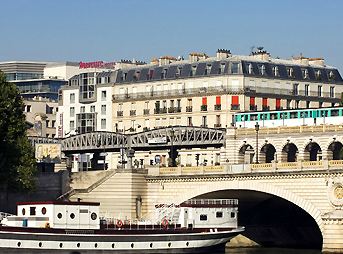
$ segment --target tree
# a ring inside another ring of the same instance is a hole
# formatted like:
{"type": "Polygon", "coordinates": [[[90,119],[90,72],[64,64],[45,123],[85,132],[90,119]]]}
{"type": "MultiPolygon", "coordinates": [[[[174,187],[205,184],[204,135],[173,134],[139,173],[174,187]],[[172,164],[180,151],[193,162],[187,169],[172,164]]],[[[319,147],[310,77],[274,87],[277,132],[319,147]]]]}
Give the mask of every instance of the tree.
{"type": "Polygon", "coordinates": [[[19,92],[15,84],[7,82],[4,73],[0,71],[0,152],[0,184],[5,190],[24,191],[29,191],[34,189],[35,185],[35,181],[34,176],[36,172],[36,163],[33,149],[26,135],[26,123],[23,111],[24,104],[19,92]]]}

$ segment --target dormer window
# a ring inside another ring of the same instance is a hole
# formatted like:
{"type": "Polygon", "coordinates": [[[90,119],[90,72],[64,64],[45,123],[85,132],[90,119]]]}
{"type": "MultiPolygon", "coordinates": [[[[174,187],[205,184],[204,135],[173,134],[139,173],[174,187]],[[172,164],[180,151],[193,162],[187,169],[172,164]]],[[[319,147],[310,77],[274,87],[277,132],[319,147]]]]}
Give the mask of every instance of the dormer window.
{"type": "Polygon", "coordinates": [[[177,69],[175,76],[178,77],[181,75],[182,67],[178,66],[177,69]]]}
{"type": "Polygon", "coordinates": [[[294,72],[292,67],[288,67],[290,68],[287,68],[287,71],[288,77],[293,77],[294,72]]]}
{"type": "Polygon", "coordinates": [[[278,66],[275,66],[271,69],[273,70],[273,74],[275,77],[279,76],[279,73],[278,66]]]}
{"type": "Polygon", "coordinates": [[[332,70],[331,72],[330,70],[329,74],[329,78],[330,80],[334,80],[335,79],[335,75],[332,70]]]}
{"type": "Polygon", "coordinates": [[[249,74],[253,74],[253,67],[251,63],[248,65],[248,72],[249,74]]]}
{"type": "Polygon", "coordinates": [[[318,80],[322,79],[321,78],[321,71],[320,70],[316,70],[315,73],[315,78],[318,80]]]}
{"type": "Polygon", "coordinates": [[[168,69],[164,69],[161,74],[161,79],[165,79],[166,78],[168,69]]]}
{"type": "Polygon", "coordinates": [[[211,64],[207,64],[206,67],[204,75],[206,75],[210,74],[211,68],[212,67],[211,64]]]}
{"type": "Polygon", "coordinates": [[[265,75],[266,74],[266,70],[265,65],[259,65],[259,69],[260,75],[265,75]]]}
{"type": "Polygon", "coordinates": [[[303,79],[308,79],[309,77],[308,70],[306,69],[302,69],[302,73],[303,79]]]}
{"type": "Polygon", "coordinates": [[[193,65],[191,68],[190,76],[194,76],[196,71],[196,65],[193,65]]]}
{"type": "Polygon", "coordinates": [[[220,66],[220,73],[218,74],[223,74],[225,69],[225,63],[221,63],[220,66]]]}
{"type": "Polygon", "coordinates": [[[231,63],[231,73],[234,74],[238,74],[239,72],[239,63],[231,63]]]}

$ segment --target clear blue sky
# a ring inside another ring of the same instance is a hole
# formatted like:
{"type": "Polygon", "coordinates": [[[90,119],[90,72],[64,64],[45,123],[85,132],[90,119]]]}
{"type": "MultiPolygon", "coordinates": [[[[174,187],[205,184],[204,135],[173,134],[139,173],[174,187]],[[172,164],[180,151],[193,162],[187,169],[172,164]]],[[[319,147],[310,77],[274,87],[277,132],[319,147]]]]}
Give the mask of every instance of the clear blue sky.
{"type": "Polygon", "coordinates": [[[249,54],[251,46],[264,46],[274,56],[285,58],[301,54],[310,57],[324,57],[327,64],[338,67],[343,73],[343,1],[337,0],[214,0],[89,0],[2,0],[0,4],[0,60],[83,61],[133,59],[148,61],[152,58],[164,55],[187,56],[189,52],[198,51],[213,55],[218,48],[230,49],[233,54],[249,54]]]}

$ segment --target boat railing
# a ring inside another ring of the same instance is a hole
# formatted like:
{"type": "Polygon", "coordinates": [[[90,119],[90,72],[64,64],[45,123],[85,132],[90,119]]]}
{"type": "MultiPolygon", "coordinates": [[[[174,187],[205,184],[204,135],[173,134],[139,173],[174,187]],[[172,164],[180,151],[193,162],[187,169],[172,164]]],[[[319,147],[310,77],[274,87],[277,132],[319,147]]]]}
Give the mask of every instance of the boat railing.
{"type": "Polygon", "coordinates": [[[233,206],[237,206],[238,204],[238,199],[191,199],[184,202],[183,203],[183,204],[188,205],[212,205],[233,206]]]}
{"type": "Polygon", "coordinates": [[[100,219],[101,229],[105,229],[112,230],[110,229],[119,230],[143,230],[141,229],[148,230],[157,230],[174,229],[181,228],[181,224],[172,223],[166,222],[168,223],[154,223],[148,220],[131,220],[125,219],[123,220],[116,218],[101,217],[100,219]]]}
{"type": "Polygon", "coordinates": [[[0,212],[0,222],[5,218],[11,216],[13,216],[13,214],[2,212],[0,212]]]}

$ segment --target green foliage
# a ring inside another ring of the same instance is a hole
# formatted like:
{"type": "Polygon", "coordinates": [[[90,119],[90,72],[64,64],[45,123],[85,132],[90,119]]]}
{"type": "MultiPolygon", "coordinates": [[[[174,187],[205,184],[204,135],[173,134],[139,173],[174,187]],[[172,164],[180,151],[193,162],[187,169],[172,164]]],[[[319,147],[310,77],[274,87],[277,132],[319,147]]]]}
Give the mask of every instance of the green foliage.
{"type": "Polygon", "coordinates": [[[35,184],[34,175],[36,171],[36,163],[33,149],[26,135],[26,125],[25,116],[23,112],[23,102],[18,90],[14,84],[6,82],[5,76],[0,70],[0,154],[0,185],[6,189],[20,191],[34,190],[35,184]]]}

